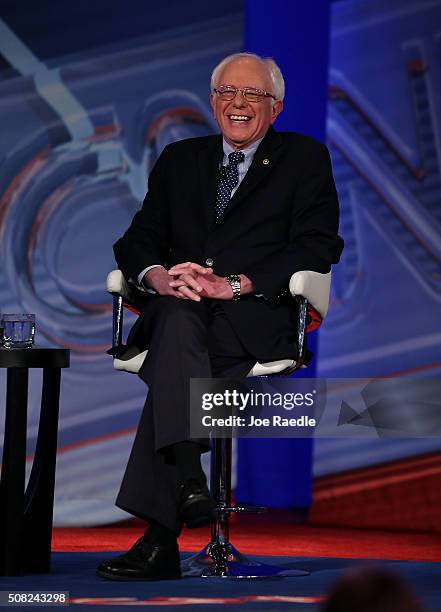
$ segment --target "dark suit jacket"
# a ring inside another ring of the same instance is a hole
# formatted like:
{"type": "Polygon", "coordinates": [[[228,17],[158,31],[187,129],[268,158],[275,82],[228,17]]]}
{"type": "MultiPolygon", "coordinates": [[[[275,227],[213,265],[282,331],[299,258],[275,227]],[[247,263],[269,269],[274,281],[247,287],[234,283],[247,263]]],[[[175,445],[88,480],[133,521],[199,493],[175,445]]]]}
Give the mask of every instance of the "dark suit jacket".
{"type": "Polygon", "coordinates": [[[208,258],[212,258],[214,272],[221,276],[234,273],[247,275],[266,299],[246,295],[239,301],[219,301],[233,327],[248,350],[257,360],[263,361],[296,356],[296,312],[286,293],[291,274],[300,270],[329,271],[331,264],[338,262],[343,245],[342,239],[337,235],[339,214],[337,197],[327,147],[308,137],[294,133],[279,133],[270,128],[257,150],[247,173],[233,197],[221,221],[215,225],[214,212],[219,167],[223,156],[221,135],[179,141],[166,146],[150,174],[148,192],[142,208],[135,216],[128,230],[114,246],[117,263],[126,277],[135,279],[145,267],[159,263],[169,267],[180,262],[193,261],[205,266],[208,258]]]}

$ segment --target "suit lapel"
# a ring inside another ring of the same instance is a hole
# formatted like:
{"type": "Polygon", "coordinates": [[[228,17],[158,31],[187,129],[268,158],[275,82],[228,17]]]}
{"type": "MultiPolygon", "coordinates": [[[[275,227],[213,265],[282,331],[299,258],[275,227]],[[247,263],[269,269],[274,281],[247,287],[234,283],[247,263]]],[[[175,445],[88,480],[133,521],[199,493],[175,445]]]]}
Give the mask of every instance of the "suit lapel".
{"type": "Polygon", "coordinates": [[[268,176],[274,166],[282,151],[282,140],[279,134],[270,127],[265,137],[260,144],[255,154],[251,165],[241,183],[232,198],[221,220],[216,226],[217,227],[222,225],[225,219],[243,200],[247,196],[268,176]]]}
{"type": "Polygon", "coordinates": [[[205,146],[200,149],[198,153],[198,160],[200,193],[202,197],[201,205],[207,231],[213,226],[215,219],[215,207],[219,172],[219,168],[223,157],[222,138],[220,135],[213,139],[205,146]]]}

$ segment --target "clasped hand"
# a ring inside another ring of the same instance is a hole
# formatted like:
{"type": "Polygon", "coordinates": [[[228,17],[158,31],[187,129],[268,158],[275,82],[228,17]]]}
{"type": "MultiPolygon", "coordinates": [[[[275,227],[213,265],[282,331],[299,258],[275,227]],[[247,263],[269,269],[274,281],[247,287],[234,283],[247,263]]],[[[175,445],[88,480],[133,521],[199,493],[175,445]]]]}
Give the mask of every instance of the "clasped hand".
{"type": "Polygon", "coordinates": [[[230,285],[225,278],[215,274],[212,268],[206,268],[194,262],[186,262],[175,265],[167,271],[163,268],[155,268],[147,273],[147,283],[162,295],[172,295],[179,298],[200,301],[203,297],[215,299],[223,299],[228,300],[232,299],[232,290],[230,285]]]}
{"type": "Polygon", "coordinates": [[[232,295],[232,290],[229,284],[225,278],[215,274],[212,268],[208,267],[206,268],[198,264],[191,262],[186,262],[174,266],[168,270],[168,274],[173,278],[170,283],[171,287],[180,293],[183,298],[198,301],[203,297],[215,299],[231,299],[232,295]]]}

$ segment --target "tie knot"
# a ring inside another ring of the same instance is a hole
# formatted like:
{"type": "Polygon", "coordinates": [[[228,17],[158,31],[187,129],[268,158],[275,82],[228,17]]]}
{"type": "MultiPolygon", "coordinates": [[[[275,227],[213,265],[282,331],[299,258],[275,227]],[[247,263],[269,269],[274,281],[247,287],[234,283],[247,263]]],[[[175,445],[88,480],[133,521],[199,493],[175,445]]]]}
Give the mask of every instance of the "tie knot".
{"type": "Polygon", "coordinates": [[[243,162],[245,157],[243,152],[239,151],[234,151],[228,155],[229,163],[229,165],[237,165],[242,162],[243,162]]]}

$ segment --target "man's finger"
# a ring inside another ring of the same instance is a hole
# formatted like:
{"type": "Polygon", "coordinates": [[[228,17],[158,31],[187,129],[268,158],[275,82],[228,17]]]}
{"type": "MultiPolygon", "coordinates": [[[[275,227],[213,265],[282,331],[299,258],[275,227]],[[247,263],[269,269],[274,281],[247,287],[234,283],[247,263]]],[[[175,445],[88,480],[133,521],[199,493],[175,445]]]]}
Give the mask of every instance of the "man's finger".
{"type": "Polygon", "coordinates": [[[188,298],[193,300],[194,301],[201,301],[201,299],[199,295],[188,287],[184,285],[178,288],[178,291],[188,298]]]}
{"type": "Polygon", "coordinates": [[[169,286],[174,289],[178,289],[179,287],[186,286],[195,291],[199,293],[202,292],[202,287],[196,283],[196,285],[191,285],[190,283],[186,282],[180,278],[180,279],[175,280],[169,282],[169,286]]]}
{"type": "Polygon", "coordinates": [[[178,267],[172,267],[167,273],[171,276],[179,276],[183,274],[188,274],[197,275],[197,272],[193,270],[189,267],[182,267],[176,268],[178,267]]]}
{"type": "Polygon", "coordinates": [[[180,285],[184,284],[193,289],[199,292],[202,291],[202,287],[199,283],[196,278],[188,274],[181,274],[178,279],[170,281],[170,286],[175,287],[182,286],[180,285]]]}
{"type": "Polygon", "coordinates": [[[171,267],[168,272],[170,275],[174,275],[184,273],[189,273],[189,272],[201,274],[209,274],[213,273],[212,268],[208,267],[204,267],[196,263],[192,262],[187,262],[185,263],[181,263],[171,267]]]}

